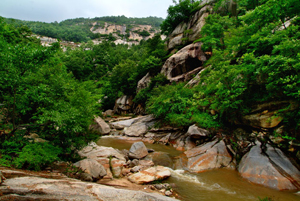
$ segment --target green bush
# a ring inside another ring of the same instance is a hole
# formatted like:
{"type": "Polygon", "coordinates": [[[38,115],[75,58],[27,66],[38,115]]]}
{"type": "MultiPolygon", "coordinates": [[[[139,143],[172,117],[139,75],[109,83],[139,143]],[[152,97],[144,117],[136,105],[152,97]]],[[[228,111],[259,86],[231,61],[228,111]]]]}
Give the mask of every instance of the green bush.
{"type": "Polygon", "coordinates": [[[19,155],[13,162],[14,166],[18,168],[24,168],[38,171],[46,167],[52,163],[53,162],[59,160],[59,159],[58,155],[61,154],[61,149],[54,146],[48,143],[32,143],[34,144],[29,144],[25,146],[19,154],[19,155]]]}

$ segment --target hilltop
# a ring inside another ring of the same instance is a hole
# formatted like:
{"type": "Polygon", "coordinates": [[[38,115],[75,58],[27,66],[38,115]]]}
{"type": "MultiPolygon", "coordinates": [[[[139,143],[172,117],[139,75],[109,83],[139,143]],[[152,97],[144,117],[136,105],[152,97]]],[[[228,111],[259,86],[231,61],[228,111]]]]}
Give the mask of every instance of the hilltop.
{"type": "Polygon", "coordinates": [[[5,22],[9,24],[12,24],[16,27],[26,26],[35,34],[58,39],[64,41],[82,42],[86,42],[92,40],[97,44],[104,40],[112,41],[116,41],[117,44],[133,44],[137,43],[142,40],[146,40],[153,37],[155,34],[160,32],[160,25],[164,19],[156,17],[136,18],[128,18],[124,16],[106,16],[108,17],[84,18],[68,19],[61,22],[54,22],[50,23],[34,21],[26,21],[15,19],[8,18],[4,18],[5,22]]]}

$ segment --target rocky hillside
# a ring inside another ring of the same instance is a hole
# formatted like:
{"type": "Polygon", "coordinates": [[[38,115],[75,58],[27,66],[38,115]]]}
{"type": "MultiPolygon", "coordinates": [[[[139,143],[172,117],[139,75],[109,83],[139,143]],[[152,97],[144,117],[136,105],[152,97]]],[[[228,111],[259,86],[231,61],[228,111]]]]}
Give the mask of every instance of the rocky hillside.
{"type": "Polygon", "coordinates": [[[92,40],[97,44],[104,40],[113,41],[117,44],[136,44],[143,39],[146,40],[153,37],[155,34],[160,32],[160,25],[163,20],[162,18],[153,17],[141,18],[128,18],[124,16],[118,16],[116,17],[112,16],[110,17],[98,17],[91,19],[82,18],[70,19],[60,22],[47,23],[41,22],[25,21],[13,19],[5,19],[6,23],[12,24],[17,27],[26,26],[35,34],[50,38],[54,38],[59,39],[62,41],[85,42],[92,40]]]}

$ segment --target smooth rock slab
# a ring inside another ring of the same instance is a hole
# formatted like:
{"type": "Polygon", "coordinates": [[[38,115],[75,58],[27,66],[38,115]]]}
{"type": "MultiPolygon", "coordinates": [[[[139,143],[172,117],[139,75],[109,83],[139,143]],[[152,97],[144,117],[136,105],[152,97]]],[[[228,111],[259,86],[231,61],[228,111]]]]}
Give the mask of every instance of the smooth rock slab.
{"type": "Polygon", "coordinates": [[[256,142],[256,144],[242,159],[239,165],[239,169],[238,170],[242,177],[254,183],[280,190],[293,190],[300,189],[300,174],[299,170],[295,167],[283,153],[280,149],[274,148],[269,145],[267,147],[266,154],[262,154],[261,146],[261,142],[256,142]]]}
{"type": "Polygon", "coordinates": [[[162,166],[155,166],[131,175],[128,178],[128,180],[134,183],[141,184],[149,183],[158,180],[162,180],[167,178],[171,176],[171,173],[169,169],[162,166]]]}
{"type": "Polygon", "coordinates": [[[105,201],[139,201],[143,200],[160,201],[172,201],[177,199],[170,198],[157,194],[152,194],[138,191],[119,189],[98,184],[78,181],[78,180],[66,178],[67,179],[49,179],[37,177],[22,177],[18,178],[6,179],[5,184],[0,186],[0,192],[3,192],[3,195],[0,195],[0,200],[50,200],[57,201],[59,200],[98,201],[100,200],[105,201]]]}
{"type": "Polygon", "coordinates": [[[187,167],[189,171],[196,172],[200,172],[208,170],[213,169],[224,167],[234,168],[233,167],[233,160],[231,156],[227,150],[224,142],[222,139],[219,143],[217,139],[214,141],[210,142],[187,151],[183,153],[185,153],[188,159],[187,163],[187,167]]]}

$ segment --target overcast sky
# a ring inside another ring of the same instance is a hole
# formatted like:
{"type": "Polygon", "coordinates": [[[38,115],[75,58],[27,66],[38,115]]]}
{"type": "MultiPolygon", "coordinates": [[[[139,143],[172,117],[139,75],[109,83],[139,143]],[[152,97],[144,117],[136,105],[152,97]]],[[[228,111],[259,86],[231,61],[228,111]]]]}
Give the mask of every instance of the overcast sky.
{"type": "Polygon", "coordinates": [[[12,18],[24,20],[50,22],[58,21],[59,22],[66,19],[76,18],[81,17],[90,18],[106,16],[115,16],[124,15],[127,17],[141,17],[156,16],[166,18],[168,6],[173,5],[173,0],[0,0],[0,16],[8,18],[12,18]]]}

